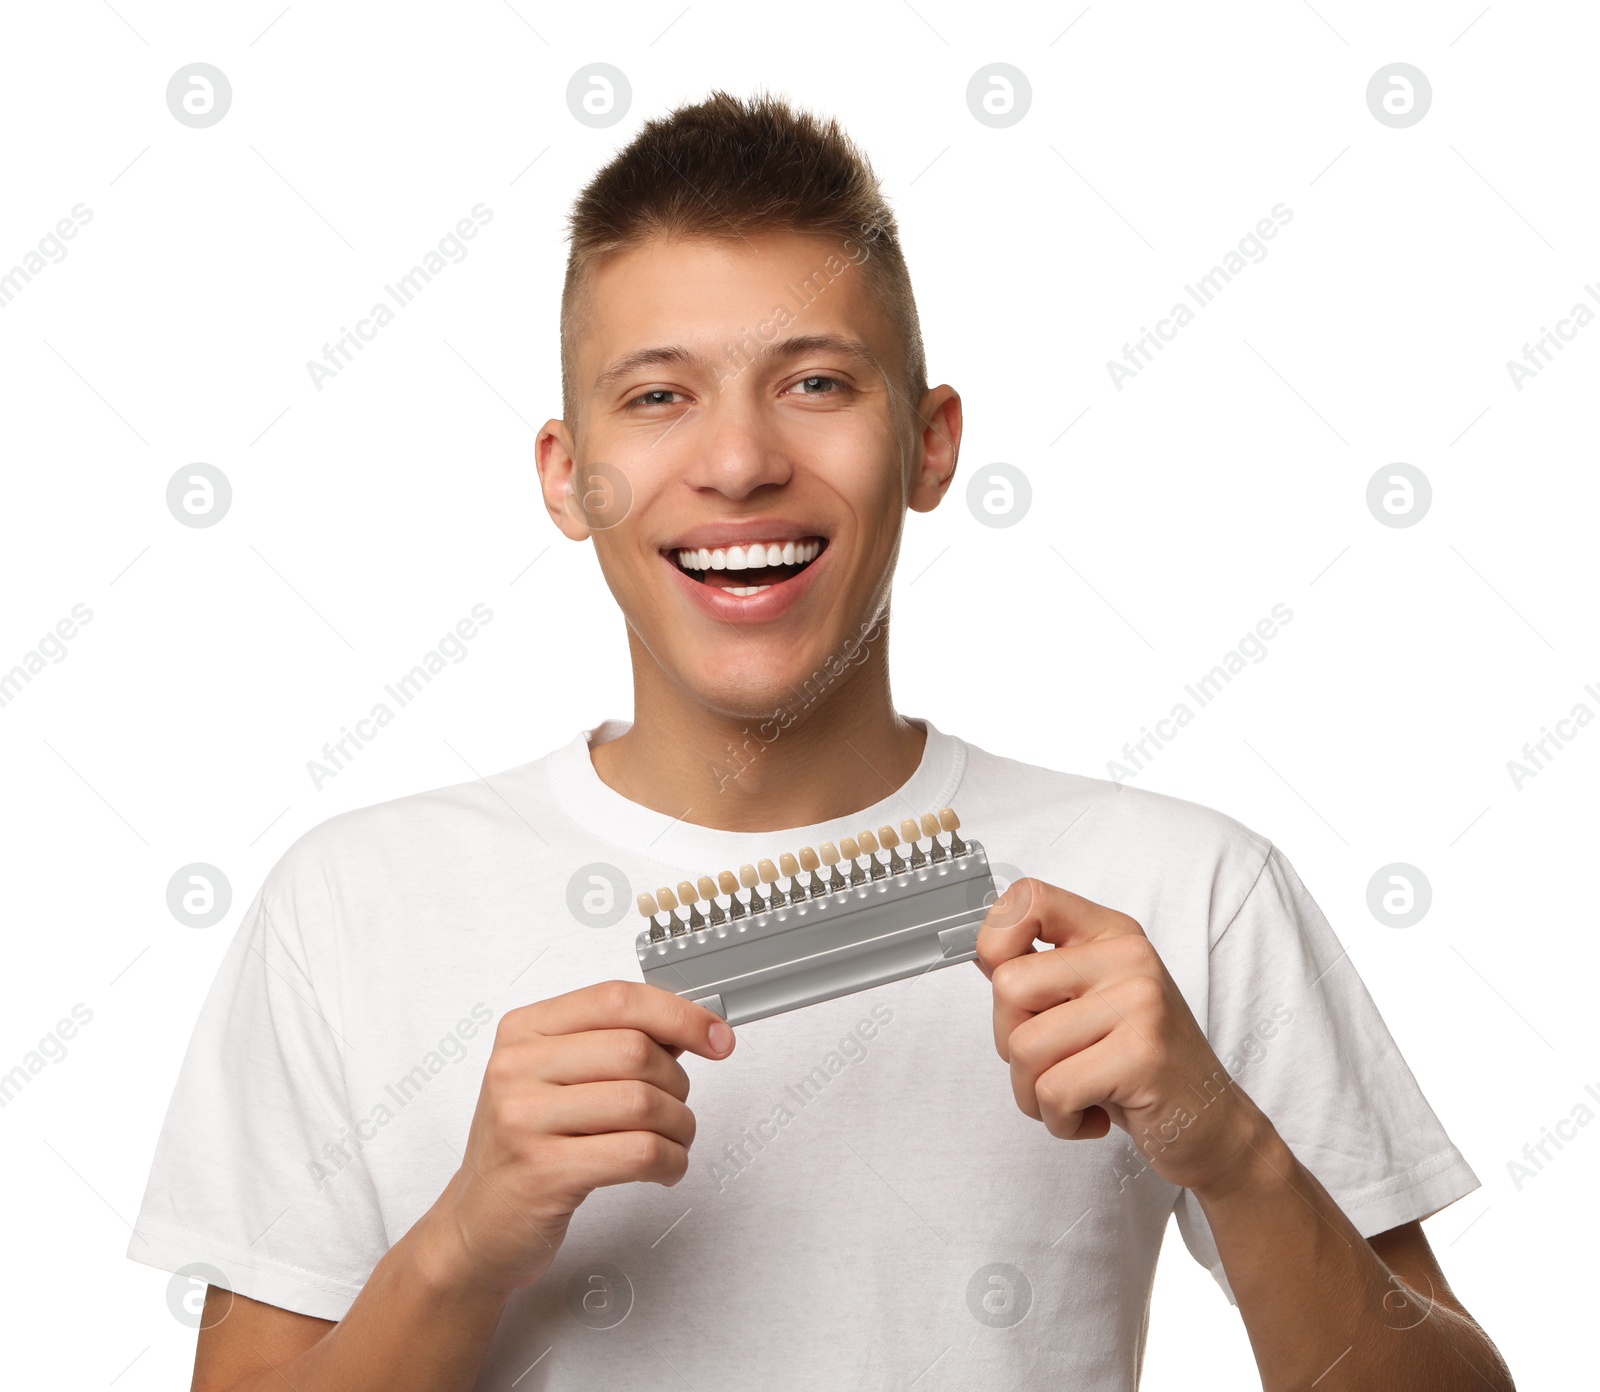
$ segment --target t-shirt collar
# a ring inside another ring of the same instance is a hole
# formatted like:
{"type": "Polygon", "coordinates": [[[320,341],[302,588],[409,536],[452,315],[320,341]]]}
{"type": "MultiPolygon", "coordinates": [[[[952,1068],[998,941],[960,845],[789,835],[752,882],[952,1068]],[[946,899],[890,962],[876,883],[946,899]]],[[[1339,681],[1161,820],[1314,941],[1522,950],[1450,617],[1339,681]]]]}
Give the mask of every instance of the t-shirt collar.
{"type": "Polygon", "coordinates": [[[712,871],[807,845],[891,823],[898,829],[901,820],[953,804],[966,764],[966,747],[961,740],[940,731],[926,718],[905,717],[925,730],[926,739],[920,764],[904,784],[875,803],[823,823],[745,833],[717,830],[668,816],[624,797],[601,779],[592,762],[591,747],[623,734],[632,723],[612,718],[579,733],[550,756],[551,787],[566,813],[592,834],[617,846],[663,862],[712,871]]]}

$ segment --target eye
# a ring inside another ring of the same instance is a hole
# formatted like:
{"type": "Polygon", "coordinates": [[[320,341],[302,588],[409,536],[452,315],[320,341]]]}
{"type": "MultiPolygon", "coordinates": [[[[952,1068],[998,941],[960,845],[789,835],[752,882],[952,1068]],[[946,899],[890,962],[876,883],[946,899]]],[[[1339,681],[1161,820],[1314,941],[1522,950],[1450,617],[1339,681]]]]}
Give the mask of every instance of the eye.
{"type": "Polygon", "coordinates": [[[812,396],[831,395],[842,395],[848,393],[850,389],[841,379],[823,374],[816,374],[801,379],[793,385],[801,389],[799,394],[812,396]],[[814,387],[819,390],[807,390],[814,387]]]}
{"type": "Polygon", "coordinates": [[[630,411],[641,409],[651,406],[667,405],[672,403],[659,399],[680,395],[671,389],[651,389],[625,403],[624,409],[630,411]]]}

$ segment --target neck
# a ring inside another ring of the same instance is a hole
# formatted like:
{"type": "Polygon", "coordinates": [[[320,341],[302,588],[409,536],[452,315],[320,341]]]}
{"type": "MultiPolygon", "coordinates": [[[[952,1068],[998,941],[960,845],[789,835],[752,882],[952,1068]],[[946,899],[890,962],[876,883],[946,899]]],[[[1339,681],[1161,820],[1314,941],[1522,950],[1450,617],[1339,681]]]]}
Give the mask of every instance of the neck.
{"type": "Polygon", "coordinates": [[[814,695],[800,692],[775,710],[746,715],[710,708],[667,676],[630,633],[635,690],[634,721],[626,733],[593,749],[592,760],[600,780],[628,799],[682,821],[719,830],[747,832],[806,825],[843,818],[880,800],[910,779],[921,760],[926,733],[896,713],[888,686],[886,617],[865,646],[868,655],[814,695]]]}

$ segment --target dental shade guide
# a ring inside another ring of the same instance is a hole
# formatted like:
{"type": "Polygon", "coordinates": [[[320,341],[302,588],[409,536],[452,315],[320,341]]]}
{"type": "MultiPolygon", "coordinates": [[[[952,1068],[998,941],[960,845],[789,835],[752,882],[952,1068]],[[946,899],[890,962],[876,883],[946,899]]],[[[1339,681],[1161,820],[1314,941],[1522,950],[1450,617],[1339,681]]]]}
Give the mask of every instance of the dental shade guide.
{"type": "Polygon", "coordinates": [[[638,907],[650,925],[636,937],[637,954],[645,981],[703,1005],[734,1026],[976,958],[976,934],[997,892],[983,846],[958,837],[959,820],[951,808],[914,819],[830,841],[741,866],[737,876],[729,869],[638,896],[638,907]]]}

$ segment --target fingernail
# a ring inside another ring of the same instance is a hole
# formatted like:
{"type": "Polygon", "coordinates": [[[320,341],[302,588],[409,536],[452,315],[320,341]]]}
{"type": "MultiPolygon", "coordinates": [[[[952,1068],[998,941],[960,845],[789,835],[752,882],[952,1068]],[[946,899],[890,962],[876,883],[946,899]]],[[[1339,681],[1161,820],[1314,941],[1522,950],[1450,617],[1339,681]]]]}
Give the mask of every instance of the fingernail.
{"type": "Polygon", "coordinates": [[[731,1028],[725,1021],[717,1020],[710,1025],[708,1033],[710,1045],[717,1054],[724,1054],[732,1048],[734,1037],[731,1028]]]}

